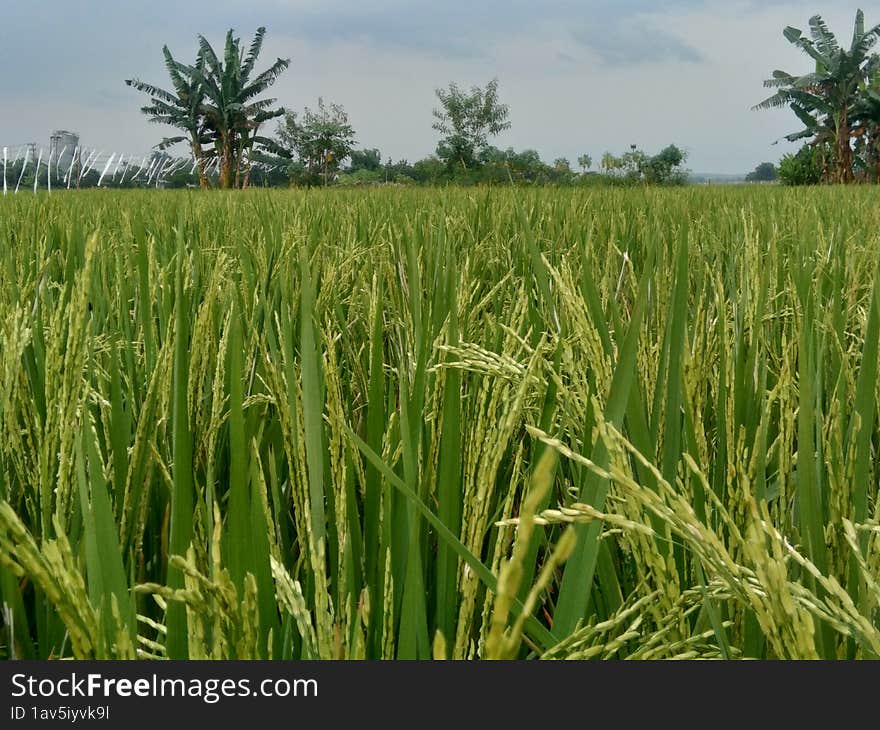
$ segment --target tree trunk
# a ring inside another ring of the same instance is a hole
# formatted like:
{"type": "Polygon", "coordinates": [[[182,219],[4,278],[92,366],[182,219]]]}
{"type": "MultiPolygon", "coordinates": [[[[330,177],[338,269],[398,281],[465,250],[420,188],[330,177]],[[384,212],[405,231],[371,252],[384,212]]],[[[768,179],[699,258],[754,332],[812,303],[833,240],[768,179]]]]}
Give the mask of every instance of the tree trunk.
{"type": "Polygon", "coordinates": [[[875,182],[880,184],[880,135],[873,142],[874,155],[875,177],[875,182]]]}
{"type": "Polygon", "coordinates": [[[841,119],[838,125],[837,134],[837,181],[841,183],[846,184],[853,182],[853,173],[852,169],[853,165],[852,150],[850,142],[851,138],[851,131],[848,118],[848,108],[844,107],[841,113],[841,119]]]}
{"type": "Polygon", "coordinates": [[[250,155],[249,154],[242,184],[242,189],[247,189],[249,186],[251,171],[252,168],[250,155]]]}
{"type": "Polygon", "coordinates": [[[232,177],[233,155],[228,135],[221,133],[220,170],[218,183],[219,189],[230,189],[232,185],[232,177]]]}
{"type": "Polygon", "coordinates": [[[260,125],[258,124],[254,126],[252,133],[245,138],[248,142],[249,147],[248,148],[249,151],[248,158],[242,185],[242,189],[246,189],[249,185],[252,167],[251,160],[251,153],[253,145],[251,141],[251,137],[255,137],[257,136],[260,125]]]}
{"type": "Polygon", "coordinates": [[[193,140],[191,146],[192,152],[195,160],[200,189],[209,189],[210,185],[205,171],[204,156],[204,152],[200,144],[197,140],[193,140]]]}

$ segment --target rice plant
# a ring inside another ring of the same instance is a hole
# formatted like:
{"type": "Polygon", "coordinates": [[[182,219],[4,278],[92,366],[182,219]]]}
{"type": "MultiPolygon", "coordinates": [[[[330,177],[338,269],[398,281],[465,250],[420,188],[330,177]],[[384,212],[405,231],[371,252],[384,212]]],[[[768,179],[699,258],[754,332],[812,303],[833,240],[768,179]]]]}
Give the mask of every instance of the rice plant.
{"type": "Polygon", "coordinates": [[[90,191],[0,198],[0,655],[9,658],[617,658],[877,658],[880,653],[880,503],[878,499],[878,377],[880,212],[869,189],[681,189],[254,191],[242,193],[90,191]]]}

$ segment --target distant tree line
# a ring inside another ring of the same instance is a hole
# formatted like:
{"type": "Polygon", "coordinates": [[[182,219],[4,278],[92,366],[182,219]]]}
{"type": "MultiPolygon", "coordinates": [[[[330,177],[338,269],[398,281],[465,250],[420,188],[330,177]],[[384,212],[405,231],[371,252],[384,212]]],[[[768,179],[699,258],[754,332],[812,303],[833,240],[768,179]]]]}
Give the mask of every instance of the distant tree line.
{"type": "MultiPolygon", "coordinates": [[[[384,159],[377,148],[356,148],[356,136],[342,105],[326,104],[320,98],[316,112],[306,108],[302,115],[287,111],[278,129],[278,143],[286,151],[288,179],[291,184],[357,186],[384,184],[549,184],[564,185],[587,184],[682,184],[688,178],[683,166],[687,154],[673,145],[652,156],[634,148],[619,157],[607,153],[604,159],[613,159],[616,163],[601,172],[591,172],[592,158],[585,153],[578,158],[579,172],[574,170],[566,158],[557,158],[550,164],[544,162],[536,150],[500,149],[491,144],[491,139],[510,127],[509,108],[500,101],[498,79],[493,79],[484,87],[474,86],[466,91],[454,83],[435,92],[440,105],[433,111],[433,127],[440,135],[434,155],[416,161],[384,159]]],[[[275,159],[279,167],[284,167],[283,161],[275,159]]]]}
{"type": "Polygon", "coordinates": [[[746,182],[765,183],[774,182],[779,179],[778,171],[775,165],[771,162],[762,162],[751,172],[745,178],[746,182]]]}
{"type": "MultiPolygon", "coordinates": [[[[421,184],[673,185],[687,183],[686,152],[673,144],[652,155],[634,145],[620,155],[605,152],[595,169],[590,154],[579,155],[576,170],[565,157],[546,163],[535,150],[500,149],[492,144],[493,137],[510,128],[509,107],[500,100],[498,79],[465,90],[454,83],[435,91],[440,105],[435,109],[433,127],[440,135],[434,154],[417,161],[383,159],[379,149],[359,147],[356,133],[342,105],[318,99],[317,106],[298,113],[277,105],[277,100],[264,95],[291,63],[281,57],[260,73],[256,68],[267,30],[260,27],[246,49],[232,29],[227,33],[222,54],[217,54],[206,38],[198,36],[198,49],[192,65],[178,61],[166,46],[162,48],[170,85],[167,89],[132,78],[125,83],[150,97],[142,111],[153,122],[176,128],[180,133],[156,144],[156,154],[168,155],[167,163],[148,175],[135,174],[131,160],[104,181],[99,170],[78,168],[73,186],[140,187],[145,186],[242,188],[247,186],[421,184]],[[188,146],[189,158],[172,158],[167,151],[181,142],[188,146]],[[265,130],[275,124],[274,134],[265,130]]],[[[776,92],[754,108],[790,107],[803,127],[784,138],[789,141],[807,140],[800,150],[783,156],[777,167],[765,161],[746,177],[747,182],[781,182],[788,184],[880,182],[880,55],[871,51],[880,36],[880,24],[866,29],[863,11],[857,11],[850,46],[843,47],[818,14],[809,20],[809,34],[790,26],[784,30],[784,37],[810,57],[816,68],[800,77],[778,69],[764,84],[776,92]]],[[[49,169],[11,160],[6,169],[7,181],[21,187],[44,184],[49,169]]]]}
{"type": "Polygon", "coordinates": [[[227,33],[223,54],[218,55],[205,38],[199,35],[197,56],[191,65],[176,60],[167,47],[162,48],[171,85],[167,89],[132,78],[125,83],[151,97],[142,110],[152,122],[173,126],[182,133],[162,140],[156,150],[164,151],[181,142],[188,146],[193,166],[175,164],[161,182],[166,188],[197,184],[201,187],[238,188],[254,185],[351,186],[385,184],[614,184],[681,184],[687,181],[686,152],[672,144],[653,156],[635,147],[618,156],[606,152],[601,168],[593,172],[591,155],[578,156],[576,171],[565,157],[546,164],[535,150],[499,149],[491,144],[492,139],[511,126],[508,106],[500,101],[498,79],[466,90],[453,83],[435,92],[440,105],[434,111],[433,127],[440,137],[434,154],[417,161],[383,159],[378,149],[357,147],[356,133],[342,105],[318,99],[317,106],[298,113],[275,105],[276,99],[261,97],[291,62],[278,58],[265,72],[255,72],[266,31],[260,27],[246,52],[232,30],[227,33]],[[274,136],[267,136],[264,130],[269,121],[277,124],[274,136]]]}

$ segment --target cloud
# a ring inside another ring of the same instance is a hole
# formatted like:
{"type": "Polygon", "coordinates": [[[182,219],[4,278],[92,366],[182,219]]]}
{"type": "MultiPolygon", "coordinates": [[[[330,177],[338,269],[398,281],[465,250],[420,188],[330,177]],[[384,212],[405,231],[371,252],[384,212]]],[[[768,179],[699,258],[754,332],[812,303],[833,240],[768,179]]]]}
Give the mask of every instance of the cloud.
{"type": "MultiPolygon", "coordinates": [[[[194,56],[198,32],[219,46],[228,27],[236,28],[246,43],[258,24],[269,28],[263,61],[292,56],[293,64],[271,91],[283,105],[295,108],[313,104],[319,95],[345,106],[364,146],[380,146],[385,157],[416,159],[433,152],[437,136],[431,128],[434,89],[453,80],[467,86],[499,77],[502,100],[510,105],[513,128],[497,140],[498,145],[537,149],[545,159],[618,151],[635,141],[651,152],[673,141],[690,148],[690,166],[699,171],[745,172],[763,159],[777,159],[786,147],[770,145],[797,125],[788,111],[752,112],[749,108],[763,97],[762,81],[775,68],[808,71],[808,59],[781,38],[784,25],[803,27],[816,8],[811,0],[674,0],[661,4],[647,0],[448,0],[443,3],[414,0],[214,0],[209,14],[202,6],[164,0],[125,4],[115,0],[81,0],[53,3],[51,13],[39,2],[6,3],[0,27],[0,67],[7,70],[0,83],[4,112],[0,117],[0,145],[47,139],[53,127],[79,130],[85,144],[129,152],[145,151],[169,131],[148,123],[138,111],[144,99],[122,82],[130,76],[165,85],[161,48],[166,42],[182,60],[194,56]]],[[[857,0],[841,0],[825,13],[833,31],[848,41],[857,0]]]]}
{"type": "Polygon", "coordinates": [[[572,33],[575,40],[593,52],[604,66],[621,67],[668,60],[689,63],[698,63],[704,60],[703,55],[689,44],[676,36],[653,27],[650,22],[642,20],[633,22],[621,21],[611,26],[583,28],[572,33]]]}
{"type": "MultiPolygon", "coordinates": [[[[280,33],[314,42],[359,42],[378,48],[398,48],[446,58],[491,58],[497,46],[515,39],[521,41],[571,39],[586,47],[607,65],[628,65],[669,58],[689,62],[699,62],[700,56],[692,47],[673,35],[660,32],[641,16],[655,9],[656,5],[648,0],[594,0],[590,2],[573,2],[569,0],[544,0],[540,3],[521,0],[485,0],[481,2],[445,2],[386,0],[382,2],[365,2],[353,7],[350,3],[298,4],[279,17],[280,33]]],[[[693,6],[695,0],[674,0],[666,5],[671,9],[693,6]]],[[[275,9],[285,5],[271,0],[262,1],[275,9]]]]}

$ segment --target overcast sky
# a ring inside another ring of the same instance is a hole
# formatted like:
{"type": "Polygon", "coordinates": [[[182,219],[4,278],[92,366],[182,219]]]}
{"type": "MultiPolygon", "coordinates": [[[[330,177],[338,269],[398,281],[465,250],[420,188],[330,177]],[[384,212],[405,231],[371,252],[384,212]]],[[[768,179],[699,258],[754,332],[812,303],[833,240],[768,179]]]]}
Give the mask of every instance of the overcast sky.
{"type": "MultiPolygon", "coordinates": [[[[782,0],[668,0],[662,3],[645,0],[233,0],[192,3],[168,0],[7,0],[0,11],[0,145],[47,144],[50,131],[59,127],[80,132],[83,145],[130,153],[147,151],[167,130],[148,123],[137,109],[147,99],[123,84],[131,76],[166,86],[160,47],[166,43],[183,61],[193,59],[199,32],[220,48],[226,29],[233,27],[247,43],[258,25],[269,28],[260,69],[279,56],[292,58],[292,66],[271,90],[282,105],[295,109],[315,105],[318,95],[347,108],[361,146],[380,148],[384,157],[417,159],[433,153],[437,139],[431,127],[436,88],[453,80],[466,87],[499,77],[501,99],[509,105],[512,128],[496,140],[496,146],[537,149],[546,161],[588,153],[597,160],[604,151],[622,152],[632,143],[652,152],[672,142],[689,151],[688,167],[697,172],[742,173],[764,160],[775,161],[792,146],[773,141],[799,127],[790,111],[754,112],[749,108],[767,95],[760,82],[778,67],[798,74],[810,70],[808,59],[782,39],[785,25],[806,28],[809,17],[819,12],[847,44],[858,2],[782,0]]],[[[866,6],[868,24],[880,22],[880,12],[866,6]]]]}

